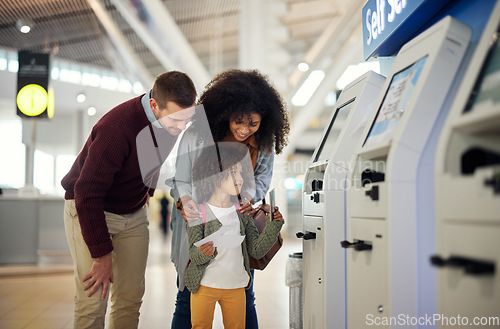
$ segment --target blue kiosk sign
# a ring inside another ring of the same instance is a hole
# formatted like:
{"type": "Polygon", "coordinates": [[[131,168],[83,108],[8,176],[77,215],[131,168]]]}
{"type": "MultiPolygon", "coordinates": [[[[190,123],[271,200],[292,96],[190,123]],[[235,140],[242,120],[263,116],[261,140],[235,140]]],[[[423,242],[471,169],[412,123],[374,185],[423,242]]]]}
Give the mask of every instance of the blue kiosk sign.
{"type": "Polygon", "coordinates": [[[365,60],[377,56],[393,56],[401,47],[406,42],[415,36],[415,34],[424,28],[427,23],[451,0],[369,0],[363,8],[362,13],[363,35],[363,52],[365,60]]]}

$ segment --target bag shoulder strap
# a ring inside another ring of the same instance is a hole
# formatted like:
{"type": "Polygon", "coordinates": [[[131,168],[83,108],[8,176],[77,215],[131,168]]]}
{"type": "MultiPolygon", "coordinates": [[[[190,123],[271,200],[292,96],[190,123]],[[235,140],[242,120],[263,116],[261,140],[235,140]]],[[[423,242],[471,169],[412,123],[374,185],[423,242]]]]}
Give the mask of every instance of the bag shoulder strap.
{"type": "Polygon", "coordinates": [[[202,215],[202,221],[203,227],[205,227],[206,221],[206,206],[203,202],[203,204],[199,204],[198,206],[202,215]]]}

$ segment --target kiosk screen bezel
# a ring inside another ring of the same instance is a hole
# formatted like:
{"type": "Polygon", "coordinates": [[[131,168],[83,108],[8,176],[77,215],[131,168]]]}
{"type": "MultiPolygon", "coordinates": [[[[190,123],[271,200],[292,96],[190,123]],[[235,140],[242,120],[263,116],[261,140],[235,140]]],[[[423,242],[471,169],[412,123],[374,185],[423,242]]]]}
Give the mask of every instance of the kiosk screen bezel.
{"type": "MultiPolygon", "coordinates": [[[[333,117],[330,121],[330,123],[319,148],[315,155],[315,157],[313,163],[328,161],[328,158],[321,159],[321,155],[325,149],[324,148],[328,141],[330,137],[330,134],[334,125],[337,121],[338,116],[341,110],[344,109],[355,101],[356,97],[354,97],[339,106],[335,111],[335,115],[333,117]]],[[[340,135],[340,131],[336,138],[330,145],[334,146],[336,143],[340,135]]],[[[346,119],[349,114],[350,110],[350,109],[349,107],[346,115],[346,119]]],[[[332,150],[331,148],[330,151],[332,150]]]]}
{"type": "MultiPolygon", "coordinates": [[[[492,41],[489,47],[487,55],[484,60],[480,71],[476,79],[473,89],[471,90],[469,98],[462,113],[473,112],[478,105],[491,98],[492,97],[482,97],[485,91],[483,88],[485,82],[496,83],[494,86],[488,86],[490,90],[497,90],[500,85],[500,79],[497,78],[497,81],[491,81],[496,79],[491,77],[495,75],[500,76],[500,24],[496,31],[492,36],[492,41]],[[490,81],[485,80],[490,77],[490,81]]],[[[498,99],[498,93],[493,92],[491,96],[497,96],[498,102],[494,103],[500,103],[500,99],[498,99]]],[[[494,97],[492,101],[497,101],[494,97]]]]}
{"type": "Polygon", "coordinates": [[[391,139],[400,122],[402,116],[405,111],[409,101],[418,82],[427,61],[429,55],[425,55],[399,71],[392,75],[389,85],[386,89],[381,104],[378,109],[375,117],[371,124],[370,128],[363,143],[363,147],[375,145],[391,139]],[[388,136],[381,141],[370,143],[369,141],[375,126],[378,121],[379,123],[379,117],[382,113],[381,111],[386,104],[387,97],[392,87],[394,88],[397,81],[401,80],[405,77],[400,75],[406,73],[411,74],[412,68],[416,75],[412,77],[412,83],[403,94],[398,97],[398,100],[402,100],[402,105],[399,117],[391,120],[392,127],[387,128],[384,133],[388,136]]]}

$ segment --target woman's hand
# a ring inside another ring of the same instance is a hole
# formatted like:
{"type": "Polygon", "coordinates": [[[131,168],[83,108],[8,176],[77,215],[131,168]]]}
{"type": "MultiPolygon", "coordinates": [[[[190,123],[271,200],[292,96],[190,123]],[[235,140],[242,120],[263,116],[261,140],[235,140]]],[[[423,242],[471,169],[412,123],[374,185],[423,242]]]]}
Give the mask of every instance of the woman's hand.
{"type": "Polygon", "coordinates": [[[263,211],[267,217],[267,214],[269,214],[269,205],[265,204],[261,204],[257,208],[253,209],[252,207],[252,210],[248,212],[248,216],[253,217],[260,211],[263,211]]]}
{"type": "Polygon", "coordinates": [[[210,241],[204,244],[199,247],[201,253],[207,256],[212,257],[215,251],[215,248],[212,241],[210,241]]]}
{"type": "MultiPolygon", "coordinates": [[[[266,215],[267,216],[269,214],[270,210],[270,205],[266,204],[262,204],[257,208],[248,213],[252,218],[257,211],[263,211],[266,215]]],[[[275,210],[273,214],[272,220],[275,220],[284,222],[283,216],[282,215],[280,211],[279,213],[279,209],[276,205],[275,208],[275,210]]]]}
{"type": "Polygon", "coordinates": [[[267,204],[261,204],[261,205],[249,212],[248,214],[250,217],[254,217],[255,214],[260,211],[263,211],[267,217],[267,214],[269,214],[270,206],[267,204]]]}

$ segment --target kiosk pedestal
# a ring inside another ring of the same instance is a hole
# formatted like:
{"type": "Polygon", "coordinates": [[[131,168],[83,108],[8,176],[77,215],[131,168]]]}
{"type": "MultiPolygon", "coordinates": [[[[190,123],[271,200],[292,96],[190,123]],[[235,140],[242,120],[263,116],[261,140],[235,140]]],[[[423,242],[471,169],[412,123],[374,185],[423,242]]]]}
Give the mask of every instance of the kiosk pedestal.
{"type": "Polygon", "coordinates": [[[347,191],[347,240],[340,242],[347,251],[347,301],[348,327],[354,329],[375,325],[379,328],[398,328],[398,324],[388,320],[401,314],[413,317],[418,316],[418,259],[416,194],[418,189],[431,187],[420,186],[416,178],[420,156],[431,134],[436,120],[441,111],[443,103],[467,48],[471,32],[469,27],[450,17],[446,17],[402,47],[396,58],[381,95],[376,104],[376,109],[354,155],[354,169],[348,173],[350,187],[347,191]]]}
{"type": "Polygon", "coordinates": [[[500,0],[496,5],[484,30],[441,134],[436,163],[436,252],[431,258],[431,263],[437,267],[438,279],[438,312],[442,317],[438,324],[440,328],[453,328],[467,320],[470,327],[493,328],[500,327],[500,172],[500,51],[499,43],[500,29],[500,0]],[[462,322],[457,318],[459,314],[462,322]]]}
{"type": "Polygon", "coordinates": [[[303,239],[303,257],[304,313],[304,328],[318,329],[323,328],[346,328],[345,313],[345,251],[337,246],[338,241],[345,238],[345,190],[346,176],[350,166],[349,161],[352,157],[352,153],[364,129],[364,125],[370,115],[385,79],[382,75],[372,72],[368,72],[348,85],[342,92],[337,102],[319,145],[313,155],[312,162],[306,172],[303,193],[303,231],[297,235],[303,239]]]}

